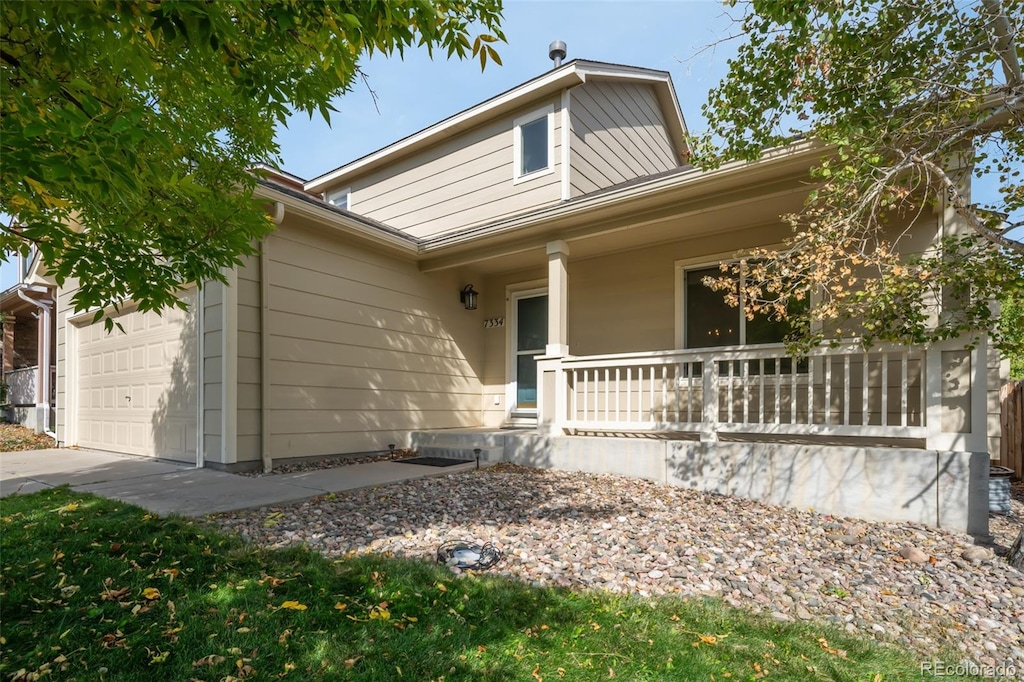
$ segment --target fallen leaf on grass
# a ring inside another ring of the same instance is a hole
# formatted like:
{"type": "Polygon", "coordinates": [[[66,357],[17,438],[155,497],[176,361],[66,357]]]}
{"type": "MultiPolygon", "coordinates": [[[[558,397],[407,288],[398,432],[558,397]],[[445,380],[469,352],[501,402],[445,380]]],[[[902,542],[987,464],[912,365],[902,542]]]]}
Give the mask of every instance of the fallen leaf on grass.
{"type": "Polygon", "coordinates": [[[264,578],[256,582],[261,585],[269,583],[271,587],[275,587],[279,586],[287,581],[270,575],[265,575],[264,578]]]}
{"type": "Polygon", "coordinates": [[[56,513],[61,515],[78,510],[81,504],[77,502],[73,502],[50,510],[52,513],[56,513]]]}
{"type": "Polygon", "coordinates": [[[341,611],[345,610],[347,608],[347,604],[340,602],[339,602],[334,605],[334,609],[341,611]]]}
{"type": "Polygon", "coordinates": [[[846,650],[837,649],[830,646],[828,640],[823,637],[817,640],[823,651],[841,658],[846,658],[847,654],[846,650]]]}
{"type": "Polygon", "coordinates": [[[160,595],[159,589],[152,587],[147,587],[142,591],[142,595],[145,599],[150,600],[154,600],[159,599],[160,595]]]}
{"type": "Polygon", "coordinates": [[[102,601],[120,601],[122,597],[124,597],[130,592],[130,588],[126,587],[114,590],[107,589],[100,595],[102,601]]]}
{"type": "Polygon", "coordinates": [[[307,606],[297,601],[289,600],[290,601],[285,601],[280,605],[279,609],[285,609],[302,611],[307,610],[307,606]]]}
{"type": "Polygon", "coordinates": [[[238,659],[235,664],[238,672],[238,679],[245,679],[256,674],[256,670],[246,662],[250,659],[238,659]]]}
{"type": "Polygon", "coordinates": [[[116,633],[103,635],[100,639],[100,643],[104,648],[111,649],[121,647],[125,647],[126,643],[122,632],[118,630],[116,633]]]}
{"type": "Polygon", "coordinates": [[[344,661],[344,665],[346,669],[352,669],[355,665],[362,657],[358,657],[350,658],[344,661]]]}

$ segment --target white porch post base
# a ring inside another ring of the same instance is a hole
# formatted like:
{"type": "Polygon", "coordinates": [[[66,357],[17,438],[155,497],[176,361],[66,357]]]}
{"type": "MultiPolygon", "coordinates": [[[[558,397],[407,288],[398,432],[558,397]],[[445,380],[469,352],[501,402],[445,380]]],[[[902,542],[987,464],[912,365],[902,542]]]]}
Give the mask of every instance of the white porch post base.
{"type": "Polygon", "coordinates": [[[700,442],[717,442],[719,438],[718,433],[719,411],[719,397],[718,393],[719,373],[718,362],[709,355],[703,360],[702,385],[702,395],[703,407],[700,437],[700,442]]]}
{"type": "Polygon", "coordinates": [[[933,344],[927,349],[925,366],[926,398],[926,449],[940,451],[987,452],[987,379],[986,375],[987,339],[982,339],[974,348],[966,349],[969,339],[963,337],[933,344]]]}
{"type": "Polygon", "coordinates": [[[546,435],[560,435],[563,431],[567,411],[568,389],[566,381],[566,373],[563,367],[562,357],[549,357],[545,356],[537,359],[537,370],[538,374],[537,387],[537,427],[539,432],[546,435]]]}

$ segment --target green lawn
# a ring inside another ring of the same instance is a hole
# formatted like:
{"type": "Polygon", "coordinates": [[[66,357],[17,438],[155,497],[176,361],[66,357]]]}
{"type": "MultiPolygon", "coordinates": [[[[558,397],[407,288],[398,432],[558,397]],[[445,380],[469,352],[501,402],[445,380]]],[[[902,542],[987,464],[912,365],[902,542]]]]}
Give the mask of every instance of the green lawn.
{"type": "Polygon", "coordinates": [[[869,680],[920,679],[918,656],[814,625],[782,624],[727,607],[717,600],[641,599],[540,588],[488,575],[456,577],[431,563],[371,556],[332,561],[305,550],[266,551],[191,520],[155,518],[139,508],[61,489],[0,500],[0,620],[2,624],[0,678],[6,681],[41,679],[66,680],[271,680],[275,679],[432,680],[869,680]]]}

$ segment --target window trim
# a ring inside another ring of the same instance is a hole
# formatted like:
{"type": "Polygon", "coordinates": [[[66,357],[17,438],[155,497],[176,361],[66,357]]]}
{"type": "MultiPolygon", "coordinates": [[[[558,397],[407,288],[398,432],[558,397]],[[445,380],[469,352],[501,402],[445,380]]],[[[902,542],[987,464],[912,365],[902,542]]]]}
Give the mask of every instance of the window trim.
{"type": "Polygon", "coordinates": [[[347,187],[342,189],[324,193],[324,201],[334,206],[343,210],[351,211],[352,209],[351,187],[347,187]],[[334,202],[334,198],[338,197],[343,195],[346,197],[345,206],[339,206],[334,202]]]}
{"type": "Polygon", "coordinates": [[[554,104],[552,103],[524,114],[514,119],[513,124],[513,184],[517,184],[554,173],[555,169],[554,142],[554,104]],[[546,167],[524,174],[522,170],[522,127],[545,117],[547,121],[547,159],[548,163],[546,167]]]}
{"type": "MultiPolygon", "coordinates": [[[[675,261],[675,344],[677,349],[688,350],[686,343],[686,326],[688,311],[688,302],[686,298],[686,284],[685,280],[687,271],[716,268],[725,263],[736,263],[744,260],[749,257],[742,254],[738,255],[734,252],[704,255],[703,256],[675,261]]],[[[774,344],[747,344],[746,339],[746,317],[743,313],[742,298],[743,279],[746,275],[741,272],[741,304],[736,310],[740,320],[740,326],[739,330],[740,338],[739,345],[745,347],[754,347],[774,344]]],[[[779,244],[772,244],[761,247],[770,250],[777,250],[783,246],[779,244]]]]}

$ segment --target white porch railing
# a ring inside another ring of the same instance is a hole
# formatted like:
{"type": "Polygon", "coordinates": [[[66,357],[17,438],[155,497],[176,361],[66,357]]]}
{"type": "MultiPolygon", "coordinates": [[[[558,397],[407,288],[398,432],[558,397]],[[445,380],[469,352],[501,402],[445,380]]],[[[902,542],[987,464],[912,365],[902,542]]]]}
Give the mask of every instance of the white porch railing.
{"type": "Polygon", "coordinates": [[[539,360],[538,366],[541,394],[540,419],[553,429],[571,432],[695,432],[704,440],[716,440],[719,433],[864,436],[879,438],[926,438],[925,417],[924,350],[897,346],[863,349],[853,341],[834,347],[820,347],[801,360],[788,357],[782,345],[571,357],[539,360]]]}
{"type": "Polygon", "coordinates": [[[8,386],[7,395],[7,402],[11,405],[36,405],[38,367],[32,366],[9,371],[5,374],[4,379],[8,386]]]}

